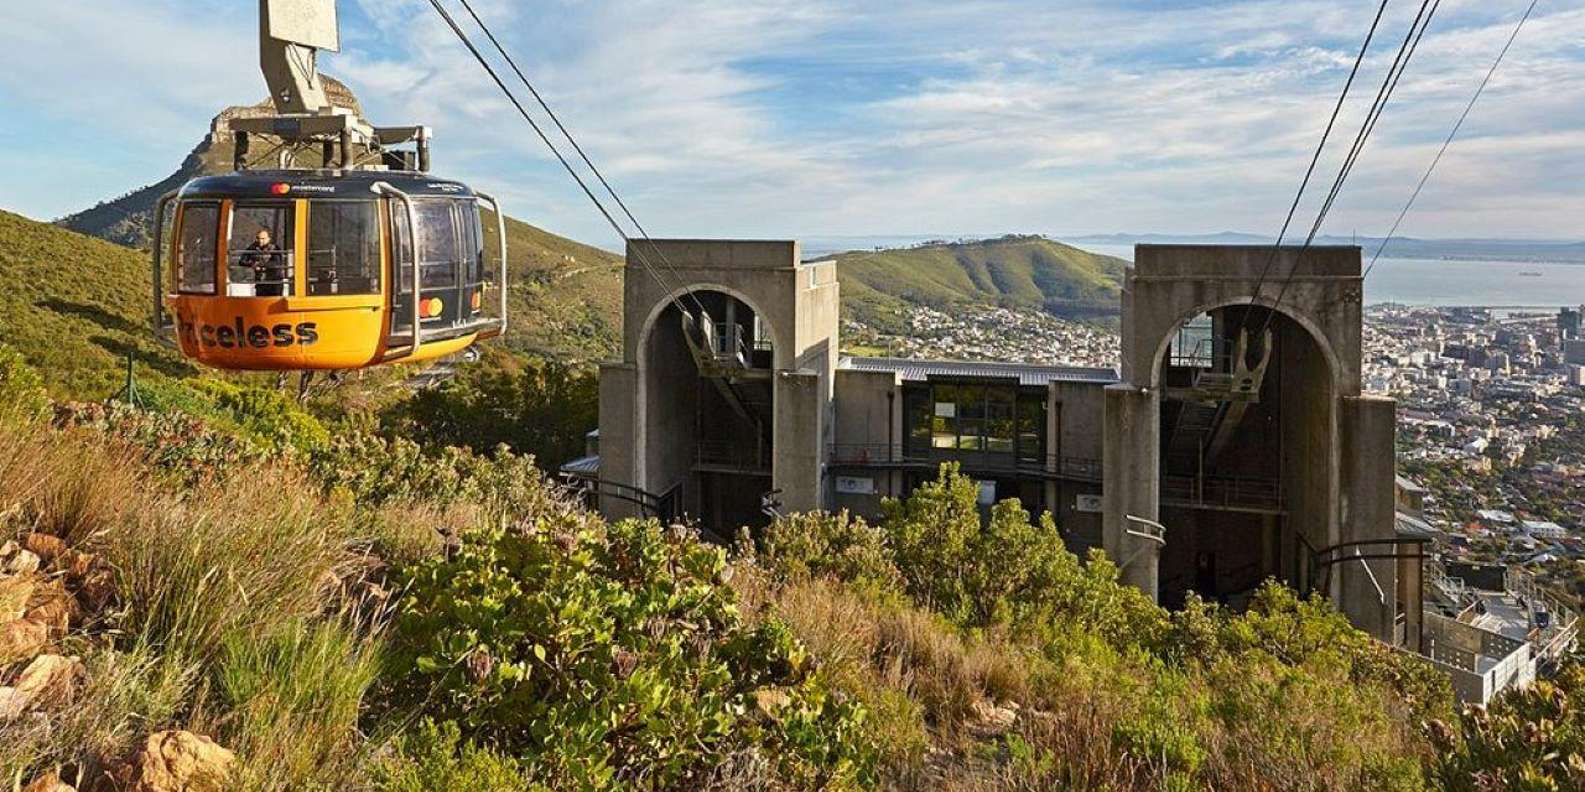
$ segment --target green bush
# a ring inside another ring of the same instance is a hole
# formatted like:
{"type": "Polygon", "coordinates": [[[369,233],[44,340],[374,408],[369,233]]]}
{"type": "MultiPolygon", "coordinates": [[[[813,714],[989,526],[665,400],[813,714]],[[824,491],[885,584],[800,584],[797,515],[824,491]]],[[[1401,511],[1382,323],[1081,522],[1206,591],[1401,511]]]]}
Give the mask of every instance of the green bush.
{"type": "Polygon", "coordinates": [[[48,412],[50,400],[42,379],[28,364],[20,354],[0,343],[0,412],[10,411],[14,416],[29,420],[41,418],[48,412]]]}
{"type": "Polygon", "coordinates": [[[241,765],[232,775],[233,788],[289,790],[336,783],[354,768],[358,736],[357,727],[366,693],[376,680],[380,667],[380,644],[356,628],[336,621],[313,623],[296,618],[262,634],[235,632],[224,639],[214,675],[220,704],[226,712],[218,736],[241,757],[241,765]]]}
{"type": "Polygon", "coordinates": [[[691,536],[648,522],[626,521],[607,527],[577,512],[545,513],[525,526],[476,530],[466,534],[454,556],[418,565],[408,576],[397,622],[404,690],[437,718],[458,722],[466,736],[523,758],[530,777],[553,788],[599,789],[619,784],[651,789],[701,787],[744,752],[766,753],[776,773],[803,786],[840,788],[868,777],[869,765],[858,730],[863,712],[829,693],[809,657],[784,628],[772,621],[751,629],[741,620],[733,590],[724,584],[725,554],[691,536]]]}
{"type": "Polygon", "coordinates": [[[1439,751],[1434,770],[1435,779],[1449,792],[1480,792],[1486,790],[1576,790],[1585,788],[1585,668],[1577,659],[1569,661],[1555,679],[1540,681],[1530,687],[1505,692],[1487,708],[1473,707],[1466,709],[1461,717],[1462,737],[1445,722],[1435,722],[1432,727],[1439,751]]]}
{"type": "Polygon", "coordinates": [[[595,371],[554,362],[530,362],[517,371],[477,366],[464,368],[459,375],[436,388],[422,390],[386,410],[382,420],[389,435],[414,439],[426,447],[463,447],[482,454],[504,445],[517,454],[535,457],[548,471],[584,454],[585,435],[598,426],[598,378],[595,371]]]}
{"type": "Polygon", "coordinates": [[[411,732],[401,735],[395,740],[392,752],[375,762],[370,774],[375,789],[381,792],[432,792],[436,790],[468,790],[472,792],[519,792],[545,790],[543,786],[531,784],[517,760],[463,739],[460,728],[453,722],[439,723],[426,718],[411,732]]]}
{"type": "Polygon", "coordinates": [[[901,591],[902,577],[895,564],[884,531],[844,512],[836,514],[813,512],[792,514],[777,520],[762,531],[756,543],[746,530],[740,536],[737,546],[739,554],[755,556],[761,567],[771,572],[781,583],[828,577],[885,591],[901,591]]]}

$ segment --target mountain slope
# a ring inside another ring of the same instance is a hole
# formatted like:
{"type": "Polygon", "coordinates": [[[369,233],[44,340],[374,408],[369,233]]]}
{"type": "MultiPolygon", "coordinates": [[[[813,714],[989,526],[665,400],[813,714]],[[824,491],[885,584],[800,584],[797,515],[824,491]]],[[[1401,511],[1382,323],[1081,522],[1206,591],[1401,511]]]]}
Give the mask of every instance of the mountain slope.
{"type": "Polygon", "coordinates": [[[149,262],[140,252],[0,210],[0,279],[7,287],[0,290],[0,342],[15,348],[44,376],[55,396],[95,400],[110,396],[120,385],[125,357],[130,351],[138,365],[139,376],[190,376],[198,371],[155,340],[149,328],[150,303],[149,262]]]}
{"type": "Polygon", "coordinates": [[[1126,263],[1119,259],[1097,255],[1038,236],[1009,236],[980,242],[931,244],[904,249],[850,252],[836,256],[845,312],[852,318],[884,329],[895,321],[897,311],[911,303],[946,309],[979,306],[995,306],[1040,310],[1059,317],[1077,319],[1104,319],[1117,316],[1122,276],[1126,263]]]}

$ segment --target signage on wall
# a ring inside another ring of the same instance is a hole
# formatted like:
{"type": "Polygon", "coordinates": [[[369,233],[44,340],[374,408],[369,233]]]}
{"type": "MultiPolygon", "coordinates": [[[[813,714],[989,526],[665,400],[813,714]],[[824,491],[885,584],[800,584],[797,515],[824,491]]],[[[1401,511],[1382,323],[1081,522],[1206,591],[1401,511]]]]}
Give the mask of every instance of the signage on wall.
{"type": "Polygon", "coordinates": [[[875,483],[873,478],[865,477],[838,476],[835,482],[836,491],[841,494],[875,495],[875,483]]]}
{"type": "Polygon", "coordinates": [[[1103,496],[1098,494],[1080,494],[1076,496],[1075,510],[1079,512],[1094,513],[1099,513],[1103,511],[1103,496]]]}

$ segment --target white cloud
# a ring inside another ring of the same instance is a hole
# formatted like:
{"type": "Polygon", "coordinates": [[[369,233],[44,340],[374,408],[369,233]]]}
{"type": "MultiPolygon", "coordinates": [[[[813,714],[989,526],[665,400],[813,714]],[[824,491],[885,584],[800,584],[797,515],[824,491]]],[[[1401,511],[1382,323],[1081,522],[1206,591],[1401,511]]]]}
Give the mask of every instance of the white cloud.
{"type": "MultiPolygon", "coordinates": [[[[986,231],[1142,231],[1275,230],[1367,25],[1372,4],[1336,0],[1243,0],[1185,5],[1094,0],[1058,4],[1009,0],[854,2],[779,0],[624,0],[620,3],[473,1],[653,233],[718,236],[986,231]]],[[[81,0],[68,4],[10,4],[0,10],[0,46],[20,67],[0,71],[0,96],[27,104],[0,124],[7,140],[30,118],[85,119],[152,160],[148,179],[167,171],[217,108],[263,94],[253,58],[253,14],[226,0],[81,0]]],[[[1576,140],[1585,128],[1585,55],[1579,50],[1585,0],[1548,0],[1527,29],[1405,229],[1423,235],[1575,234],[1585,192],[1576,140]]],[[[345,53],[324,59],[326,70],[351,82],[377,123],[429,123],[437,129],[437,167],[504,195],[514,212],[554,230],[611,244],[598,216],[423,0],[356,0],[356,17],[372,23],[347,30],[345,53]]],[[[1447,0],[1333,216],[1330,230],[1382,231],[1509,32],[1518,11],[1469,0],[1447,0]]],[[[1412,11],[1394,5],[1354,95],[1368,101],[1412,11]]],[[[1346,145],[1363,110],[1360,101],[1341,119],[1335,139],[1346,145]]],[[[106,196],[130,184],[102,184],[106,196]]]]}

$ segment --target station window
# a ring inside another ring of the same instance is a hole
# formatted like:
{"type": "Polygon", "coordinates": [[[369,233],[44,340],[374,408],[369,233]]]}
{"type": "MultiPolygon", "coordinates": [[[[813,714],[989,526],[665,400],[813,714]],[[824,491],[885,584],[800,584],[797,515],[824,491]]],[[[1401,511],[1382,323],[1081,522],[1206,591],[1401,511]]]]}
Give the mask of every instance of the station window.
{"type": "Polygon", "coordinates": [[[380,293],[381,256],[377,204],[371,201],[333,201],[311,203],[309,221],[308,290],[310,295],[330,295],[341,294],[364,295],[380,293]]]}
{"type": "Polygon", "coordinates": [[[233,207],[228,236],[228,295],[233,296],[290,296],[294,294],[293,217],[295,208],[289,203],[238,204],[233,207]]]}
{"type": "Polygon", "coordinates": [[[216,290],[216,265],[219,218],[219,205],[188,205],[182,208],[178,255],[178,290],[183,293],[198,294],[214,294],[216,290]]]}

